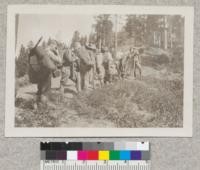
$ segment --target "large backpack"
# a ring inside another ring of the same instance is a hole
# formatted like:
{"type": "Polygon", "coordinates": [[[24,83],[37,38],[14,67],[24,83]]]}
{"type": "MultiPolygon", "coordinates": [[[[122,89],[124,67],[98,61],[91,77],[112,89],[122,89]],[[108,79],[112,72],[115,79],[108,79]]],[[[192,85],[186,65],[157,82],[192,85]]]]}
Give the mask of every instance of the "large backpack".
{"type": "Polygon", "coordinates": [[[41,64],[39,59],[37,55],[35,54],[34,49],[31,49],[30,52],[28,62],[29,68],[28,73],[29,77],[29,81],[34,84],[39,82],[39,78],[38,76],[40,72],[41,68],[41,64]]]}
{"type": "Polygon", "coordinates": [[[44,48],[38,46],[30,50],[29,59],[29,81],[32,83],[37,83],[43,79],[44,78],[42,77],[47,75],[47,73],[51,73],[51,72],[56,70],[56,68],[57,68],[55,64],[48,55],[44,48]]]}
{"type": "Polygon", "coordinates": [[[77,54],[81,61],[86,67],[90,68],[93,64],[93,62],[89,53],[86,49],[82,47],[82,48],[78,50],[78,54],[77,54]]]}
{"type": "Polygon", "coordinates": [[[38,58],[40,64],[47,69],[52,70],[50,71],[55,71],[57,68],[56,64],[51,60],[51,58],[47,52],[43,47],[39,46],[34,49],[35,53],[35,54],[38,58]]]}
{"type": "Polygon", "coordinates": [[[73,62],[73,55],[71,50],[69,49],[68,49],[64,52],[63,57],[63,65],[66,66],[71,66],[73,62]]]}

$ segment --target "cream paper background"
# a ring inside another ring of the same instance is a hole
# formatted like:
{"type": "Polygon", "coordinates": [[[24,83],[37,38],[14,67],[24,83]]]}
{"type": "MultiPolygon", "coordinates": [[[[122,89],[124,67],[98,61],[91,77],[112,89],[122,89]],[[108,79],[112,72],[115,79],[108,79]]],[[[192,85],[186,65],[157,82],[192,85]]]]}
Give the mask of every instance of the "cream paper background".
{"type": "Polygon", "coordinates": [[[193,7],[184,7],[148,6],[114,5],[83,5],[85,6],[77,5],[10,5],[7,9],[7,40],[6,63],[6,86],[5,128],[5,133],[6,137],[79,137],[114,137],[140,136],[155,137],[159,136],[168,137],[192,137],[192,115],[193,73],[193,24],[193,7]],[[15,50],[15,18],[16,14],[43,14],[48,15],[53,13],[66,15],[83,14],[82,10],[85,14],[89,15],[97,13],[140,14],[183,15],[185,19],[184,31],[184,82],[183,115],[183,127],[177,128],[160,128],[156,127],[148,128],[91,128],[85,127],[84,129],[75,127],[67,128],[61,127],[63,128],[39,128],[41,127],[33,128],[15,128],[15,118],[14,95],[15,75],[14,71],[15,65],[15,61],[12,57],[16,55],[15,50]]]}
{"type": "Polygon", "coordinates": [[[199,29],[200,25],[200,13],[198,8],[200,8],[200,3],[198,0],[194,1],[184,0],[176,0],[172,1],[168,0],[139,0],[111,1],[84,0],[80,1],[76,0],[72,1],[72,0],[65,1],[60,0],[44,1],[39,0],[35,1],[25,1],[20,0],[10,1],[5,1],[1,0],[0,3],[0,83],[0,130],[0,169],[15,170],[39,170],[39,142],[48,140],[51,141],[55,140],[58,141],[134,141],[149,140],[151,143],[152,170],[190,170],[188,169],[196,170],[200,170],[200,160],[199,162],[200,154],[200,118],[199,114],[200,108],[199,93],[200,83],[199,79],[200,65],[199,57],[200,39],[200,33],[199,29]],[[23,4],[21,3],[42,4],[56,3],[69,4],[115,4],[138,5],[190,5],[195,7],[194,42],[194,87],[193,120],[194,118],[193,127],[193,138],[59,138],[54,139],[52,138],[4,138],[4,128],[5,124],[4,120],[5,106],[5,78],[6,34],[7,19],[6,15],[7,11],[7,4],[23,4]]]}

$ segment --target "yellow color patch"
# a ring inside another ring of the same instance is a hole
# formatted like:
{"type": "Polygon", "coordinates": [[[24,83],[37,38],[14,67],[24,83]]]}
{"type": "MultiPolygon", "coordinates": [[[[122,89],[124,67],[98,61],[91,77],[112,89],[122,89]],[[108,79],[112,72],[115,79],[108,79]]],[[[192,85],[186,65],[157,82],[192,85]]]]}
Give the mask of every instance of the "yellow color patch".
{"type": "Polygon", "coordinates": [[[99,153],[99,160],[109,160],[109,151],[99,151],[98,155],[99,153]]]}

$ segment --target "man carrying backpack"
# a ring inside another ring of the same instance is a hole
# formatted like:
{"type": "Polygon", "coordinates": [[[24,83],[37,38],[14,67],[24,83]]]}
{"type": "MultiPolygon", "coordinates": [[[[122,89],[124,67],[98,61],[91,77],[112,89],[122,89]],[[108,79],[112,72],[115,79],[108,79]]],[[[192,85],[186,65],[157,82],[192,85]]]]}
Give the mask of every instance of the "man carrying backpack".
{"type": "Polygon", "coordinates": [[[32,49],[29,56],[29,62],[30,67],[29,72],[29,76],[31,83],[36,83],[37,85],[38,90],[37,93],[37,104],[39,108],[42,105],[47,104],[47,96],[50,91],[51,87],[51,80],[52,76],[57,76],[57,67],[62,64],[62,61],[60,57],[58,52],[57,45],[56,41],[52,41],[45,49],[40,46],[37,46],[32,49]],[[33,61],[32,58],[35,58],[34,63],[34,65],[32,61],[33,61]],[[36,69],[37,67],[37,71],[36,69]]]}
{"type": "Polygon", "coordinates": [[[103,49],[102,47],[102,50],[104,58],[103,63],[105,71],[104,83],[108,83],[106,82],[111,83],[112,81],[112,70],[111,72],[113,64],[113,59],[111,53],[109,51],[108,47],[104,47],[103,49]]]}
{"type": "Polygon", "coordinates": [[[138,68],[140,79],[141,79],[142,72],[141,61],[141,57],[138,49],[133,49],[131,53],[131,56],[133,64],[134,78],[138,77],[137,76],[136,72],[138,68]]]}
{"type": "Polygon", "coordinates": [[[96,54],[96,69],[97,75],[100,85],[101,88],[104,84],[105,70],[103,64],[104,57],[103,54],[102,54],[100,49],[97,49],[96,54]]]}
{"type": "Polygon", "coordinates": [[[95,77],[96,73],[95,75],[96,71],[96,46],[94,44],[90,43],[88,44],[86,44],[85,47],[86,48],[88,52],[93,65],[92,66],[92,67],[89,72],[89,81],[93,88],[94,90],[95,88],[95,77]]]}
{"type": "Polygon", "coordinates": [[[75,55],[79,58],[80,62],[80,81],[81,89],[78,90],[88,89],[89,88],[90,74],[89,75],[91,68],[92,70],[93,64],[93,63],[89,54],[85,47],[81,46],[82,45],[78,42],[75,42],[74,49],[75,55]]]}

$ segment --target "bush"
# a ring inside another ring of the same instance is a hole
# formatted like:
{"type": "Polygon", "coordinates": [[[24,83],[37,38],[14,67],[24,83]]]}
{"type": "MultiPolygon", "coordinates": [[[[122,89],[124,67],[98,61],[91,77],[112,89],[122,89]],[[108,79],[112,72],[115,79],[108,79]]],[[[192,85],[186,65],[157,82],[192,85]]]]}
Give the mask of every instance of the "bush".
{"type": "Polygon", "coordinates": [[[77,111],[79,115],[87,115],[90,117],[99,118],[109,120],[115,123],[117,127],[178,127],[182,126],[183,88],[183,84],[178,81],[166,81],[154,79],[149,79],[144,83],[136,81],[134,82],[120,81],[115,84],[106,86],[101,89],[96,90],[91,93],[82,93],[76,97],[72,100],[69,106],[73,109],[77,111]],[[147,115],[151,115],[151,119],[147,120],[144,116],[147,115]]]}
{"type": "Polygon", "coordinates": [[[159,48],[148,47],[144,49],[144,54],[142,56],[142,65],[150,67],[152,67],[157,70],[159,70],[163,68],[163,66],[167,66],[170,62],[171,58],[170,52],[163,50],[159,48]]]}
{"type": "Polygon", "coordinates": [[[173,56],[171,61],[168,67],[168,69],[175,73],[181,73],[181,75],[184,71],[184,49],[182,47],[178,47],[173,49],[172,50],[172,54],[173,56]]]}
{"type": "Polygon", "coordinates": [[[16,65],[15,69],[15,73],[16,77],[22,77],[26,74],[28,73],[28,51],[22,44],[19,56],[15,59],[15,67],[16,65]]]}
{"type": "Polygon", "coordinates": [[[15,79],[15,95],[16,97],[19,88],[22,87],[23,87],[29,84],[29,78],[27,74],[22,77],[18,78],[15,79]]]}

